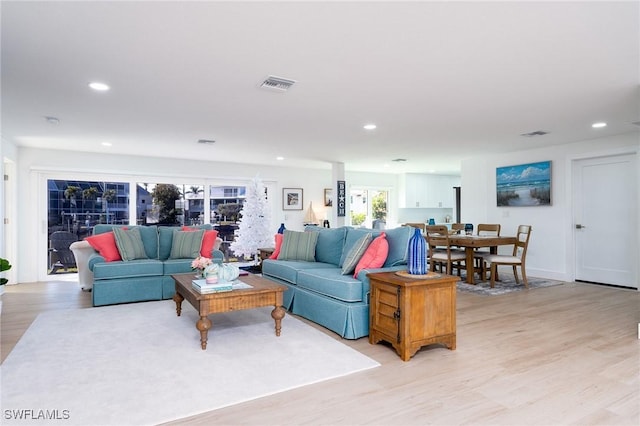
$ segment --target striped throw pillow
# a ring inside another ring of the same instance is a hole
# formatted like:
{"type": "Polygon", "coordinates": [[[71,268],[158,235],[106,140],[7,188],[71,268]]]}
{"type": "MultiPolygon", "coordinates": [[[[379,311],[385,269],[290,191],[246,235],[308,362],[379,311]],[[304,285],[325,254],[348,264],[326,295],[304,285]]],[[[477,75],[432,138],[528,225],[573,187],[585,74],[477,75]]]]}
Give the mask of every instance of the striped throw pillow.
{"type": "Polygon", "coordinates": [[[123,261],[128,261],[138,259],[148,259],[142,241],[140,231],[138,228],[134,228],[127,230],[118,227],[114,227],[113,230],[117,246],[123,261]]]}
{"type": "Polygon", "coordinates": [[[302,260],[304,261],[315,262],[315,252],[318,236],[318,232],[301,232],[286,230],[284,230],[283,236],[283,240],[277,260],[302,260]]]}

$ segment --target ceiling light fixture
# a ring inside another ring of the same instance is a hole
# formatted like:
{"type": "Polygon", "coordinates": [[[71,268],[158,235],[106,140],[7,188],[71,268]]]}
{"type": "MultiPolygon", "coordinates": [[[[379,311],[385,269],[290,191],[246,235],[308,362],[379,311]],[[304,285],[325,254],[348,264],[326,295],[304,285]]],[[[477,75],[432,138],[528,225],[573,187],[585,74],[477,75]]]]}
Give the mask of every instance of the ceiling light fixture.
{"type": "Polygon", "coordinates": [[[112,143],[108,142],[102,142],[101,145],[107,147],[113,146],[112,145],[112,143]]]}
{"type": "Polygon", "coordinates": [[[108,91],[110,88],[107,84],[99,82],[92,82],[88,84],[90,88],[96,91],[108,91]]]}
{"type": "Polygon", "coordinates": [[[377,126],[375,124],[371,123],[372,124],[367,124],[363,126],[364,129],[369,130],[373,130],[377,128],[377,126]]]}
{"type": "Polygon", "coordinates": [[[284,157],[280,156],[276,157],[276,160],[281,161],[285,160],[284,159],[284,157]]]}
{"type": "Polygon", "coordinates": [[[597,122],[592,124],[592,128],[602,128],[607,126],[607,123],[605,122],[597,122]]]}

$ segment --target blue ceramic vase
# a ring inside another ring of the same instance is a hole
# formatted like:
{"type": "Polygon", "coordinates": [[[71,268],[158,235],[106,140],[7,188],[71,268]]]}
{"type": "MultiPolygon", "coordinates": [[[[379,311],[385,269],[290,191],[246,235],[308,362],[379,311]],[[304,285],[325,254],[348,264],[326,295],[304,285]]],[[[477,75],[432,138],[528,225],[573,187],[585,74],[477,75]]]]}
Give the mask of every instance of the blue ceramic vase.
{"type": "Polygon", "coordinates": [[[283,234],[283,233],[286,228],[285,229],[285,224],[283,223],[281,223],[280,227],[277,232],[279,234],[283,234]]]}
{"type": "Polygon", "coordinates": [[[426,243],[425,239],[422,235],[420,230],[416,228],[413,236],[409,239],[408,256],[408,273],[414,275],[423,275],[427,273],[426,247],[426,243]]]}

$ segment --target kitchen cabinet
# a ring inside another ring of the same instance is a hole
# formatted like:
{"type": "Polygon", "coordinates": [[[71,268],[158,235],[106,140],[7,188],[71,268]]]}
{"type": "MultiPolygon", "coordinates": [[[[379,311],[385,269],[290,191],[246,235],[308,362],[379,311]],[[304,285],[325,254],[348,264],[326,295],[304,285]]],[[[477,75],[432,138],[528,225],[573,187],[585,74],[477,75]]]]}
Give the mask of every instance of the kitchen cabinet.
{"type": "Polygon", "coordinates": [[[399,207],[404,208],[453,208],[455,205],[455,198],[453,186],[459,186],[460,178],[457,176],[437,175],[413,173],[407,173],[400,176],[399,189],[400,194],[399,207]]]}

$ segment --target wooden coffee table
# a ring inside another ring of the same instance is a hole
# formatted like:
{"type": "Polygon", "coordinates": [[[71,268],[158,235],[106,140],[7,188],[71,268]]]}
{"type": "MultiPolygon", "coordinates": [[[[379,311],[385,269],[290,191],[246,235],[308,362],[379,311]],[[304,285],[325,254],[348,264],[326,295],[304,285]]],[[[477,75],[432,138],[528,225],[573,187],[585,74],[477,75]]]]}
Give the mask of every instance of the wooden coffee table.
{"type": "Polygon", "coordinates": [[[171,275],[175,282],[175,294],[172,299],[176,302],[176,315],[181,316],[182,301],[186,299],[198,311],[200,318],[196,323],[196,328],[200,331],[201,339],[201,349],[206,350],[208,335],[208,330],[212,327],[212,323],[207,316],[210,314],[249,309],[267,306],[274,306],[271,316],[275,321],[275,332],[277,337],[281,335],[281,322],[285,315],[285,310],[282,306],[283,302],[283,293],[287,288],[256,275],[241,276],[239,280],[253,287],[246,289],[237,289],[227,292],[208,294],[202,294],[192,288],[193,273],[171,275]]]}

